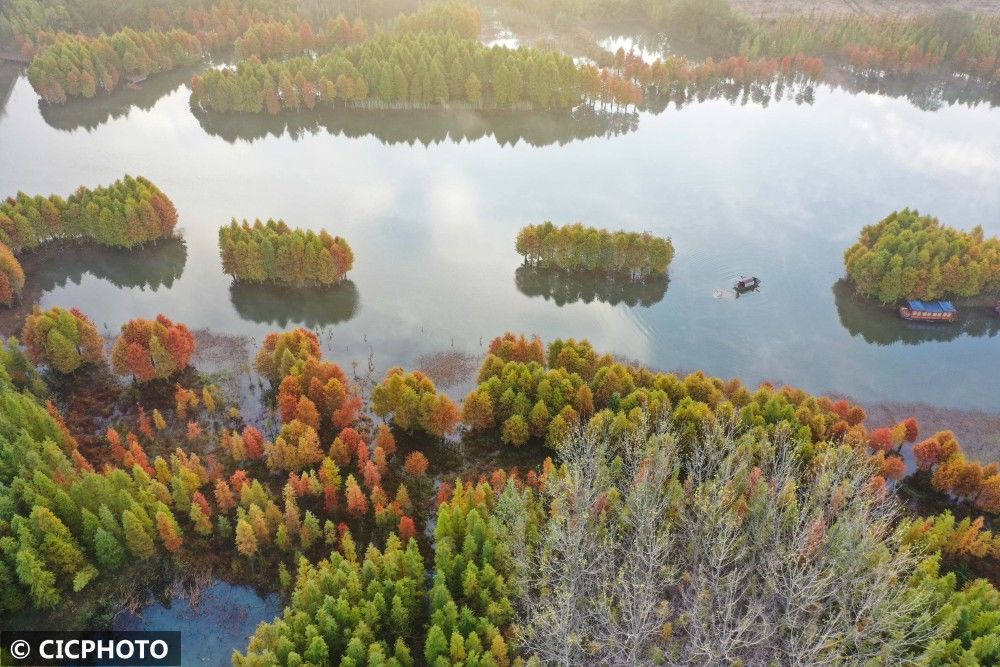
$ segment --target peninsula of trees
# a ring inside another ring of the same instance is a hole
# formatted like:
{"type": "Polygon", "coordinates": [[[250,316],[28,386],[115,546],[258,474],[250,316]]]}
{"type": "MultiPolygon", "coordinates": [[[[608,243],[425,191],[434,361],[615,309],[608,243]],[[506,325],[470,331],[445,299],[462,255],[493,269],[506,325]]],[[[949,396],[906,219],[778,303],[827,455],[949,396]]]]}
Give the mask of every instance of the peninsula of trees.
{"type": "Polygon", "coordinates": [[[420,32],[400,35],[384,34],[346,49],[337,48],[316,58],[302,57],[281,61],[242,60],[235,68],[212,69],[194,77],[192,82],[193,102],[204,109],[220,112],[278,113],[282,111],[341,105],[383,108],[422,108],[454,103],[467,104],[477,107],[506,108],[515,107],[564,108],[580,103],[577,68],[569,56],[553,51],[524,48],[516,50],[487,47],[477,40],[460,38],[453,33],[420,32]]]}
{"type": "Polygon", "coordinates": [[[938,299],[945,297],[970,297],[985,293],[1000,294],[1000,238],[985,238],[981,226],[966,232],[942,225],[936,218],[920,215],[916,210],[904,209],[892,213],[877,224],[864,227],[858,241],[846,251],[844,257],[847,273],[858,293],[888,304],[905,298],[938,299]]]}
{"type": "Polygon", "coordinates": [[[346,240],[321,230],[318,234],[310,230],[292,229],[282,220],[254,221],[253,225],[246,220],[238,223],[234,218],[230,224],[219,229],[219,246],[224,272],[239,280],[253,283],[272,282],[288,286],[331,285],[342,280],[353,265],[354,255],[346,240]]]}
{"type": "Polygon", "coordinates": [[[24,272],[16,256],[50,241],[91,240],[101,245],[122,248],[133,248],[158,239],[172,236],[177,222],[177,212],[171,200],[151,182],[143,177],[126,176],[110,186],[91,189],[81,187],[66,199],[56,194],[46,197],[20,193],[0,203],[0,304],[10,306],[18,299],[24,286],[24,272]]]}
{"type": "Polygon", "coordinates": [[[651,276],[665,274],[675,254],[671,239],[655,236],[647,232],[639,233],[586,227],[579,223],[556,227],[553,223],[547,221],[541,224],[525,226],[518,233],[515,246],[518,253],[523,256],[526,265],[546,269],[559,269],[569,271],[586,271],[628,276],[632,280],[643,280],[651,276]]]}
{"type": "Polygon", "coordinates": [[[58,35],[35,55],[28,69],[28,79],[35,91],[47,102],[61,104],[74,97],[93,98],[99,91],[112,92],[125,80],[138,81],[151,74],[168,71],[178,67],[195,63],[202,57],[202,46],[197,37],[185,31],[175,30],[166,33],[153,30],[143,32],[127,29],[108,36],[104,35],[94,38],[83,35],[58,35]]]}

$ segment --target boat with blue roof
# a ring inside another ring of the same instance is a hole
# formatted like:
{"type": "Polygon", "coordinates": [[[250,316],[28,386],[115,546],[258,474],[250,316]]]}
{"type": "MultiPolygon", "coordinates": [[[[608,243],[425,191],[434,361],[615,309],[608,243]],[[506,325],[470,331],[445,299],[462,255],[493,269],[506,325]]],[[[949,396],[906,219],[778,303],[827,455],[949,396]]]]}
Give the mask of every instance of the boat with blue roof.
{"type": "Polygon", "coordinates": [[[955,322],[958,318],[958,311],[950,301],[926,301],[913,299],[908,301],[898,309],[900,316],[904,319],[914,321],[937,322],[955,322]]]}

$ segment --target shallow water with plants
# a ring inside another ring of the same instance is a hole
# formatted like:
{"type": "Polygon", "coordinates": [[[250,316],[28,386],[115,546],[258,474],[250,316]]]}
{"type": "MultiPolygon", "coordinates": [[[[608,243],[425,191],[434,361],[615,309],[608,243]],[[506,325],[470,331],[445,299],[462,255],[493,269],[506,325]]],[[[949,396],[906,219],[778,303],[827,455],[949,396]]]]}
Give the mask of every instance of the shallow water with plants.
{"type": "Polygon", "coordinates": [[[243,649],[259,623],[270,620],[280,613],[281,605],[277,595],[273,594],[263,597],[249,587],[230,584],[217,580],[195,594],[168,601],[155,601],[137,612],[122,612],[115,618],[112,629],[118,631],[135,631],[168,629],[181,632],[181,648],[183,665],[217,665],[228,664],[232,651],[243,649]]]}

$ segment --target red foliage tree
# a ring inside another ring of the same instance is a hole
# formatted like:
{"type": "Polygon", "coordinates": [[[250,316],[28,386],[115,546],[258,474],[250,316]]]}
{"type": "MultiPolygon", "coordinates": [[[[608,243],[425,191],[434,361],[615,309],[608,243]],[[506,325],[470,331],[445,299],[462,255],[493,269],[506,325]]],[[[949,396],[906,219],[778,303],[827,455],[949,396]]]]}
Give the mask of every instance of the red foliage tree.
{"type": "Polygon", "coordinates": [[[408,516],[402,516],[399,521],[398,532],[401,539],[404,545],[413,537],[416,535],[416,528],[413,519],[408,516]]]}
{"type": "Polygon", "coordinates": [[[886,452],[892,449],[894,445],[893,440],[893,433],[891,428],[882,427],[874,430],[869,435],[871,447],[877,451],[886,452]]]}
{"type": "Polygon", "coordinates": [[[360,518],[366,515],[368,511],[368,501],[352,475],[348,475],[345,486],[347,509],[348,513],[354,518],[360,518]]]}
{"type": "Polygon", "coordinates": [[[252,460],[256,460],[260,459],[264,452],[265,439],[261,431],[253,426],[246,426],[242,433],[243,442],[248,457],[252,460]]]}

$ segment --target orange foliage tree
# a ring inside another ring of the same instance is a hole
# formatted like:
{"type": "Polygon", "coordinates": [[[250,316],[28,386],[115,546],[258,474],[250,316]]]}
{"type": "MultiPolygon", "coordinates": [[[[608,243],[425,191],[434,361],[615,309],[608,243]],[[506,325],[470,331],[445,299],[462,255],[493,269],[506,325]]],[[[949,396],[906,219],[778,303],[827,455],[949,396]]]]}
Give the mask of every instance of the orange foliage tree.
{"type": "Polygon", "coordinates": [[[931,474],[931,485],[938,491],[968,502],[981,511],[996,514],[1000,513],[1000,464],[992,463],[985,465],[967,459],[953,433],[949,431],[942,431],[914,446],[914,452],[918,468],[931,474]]]}
{"type": "Polygon", "coordinates": [[[162,315],[158,315],[155,320],[135,319],[123,325],[121,334],[114,344],[111,359],[113,370],[120,375],[130,375],[140,382],[168,378],[188,366],[196,347],[194,337],[184,324],[174,322],[162,315]]]}

